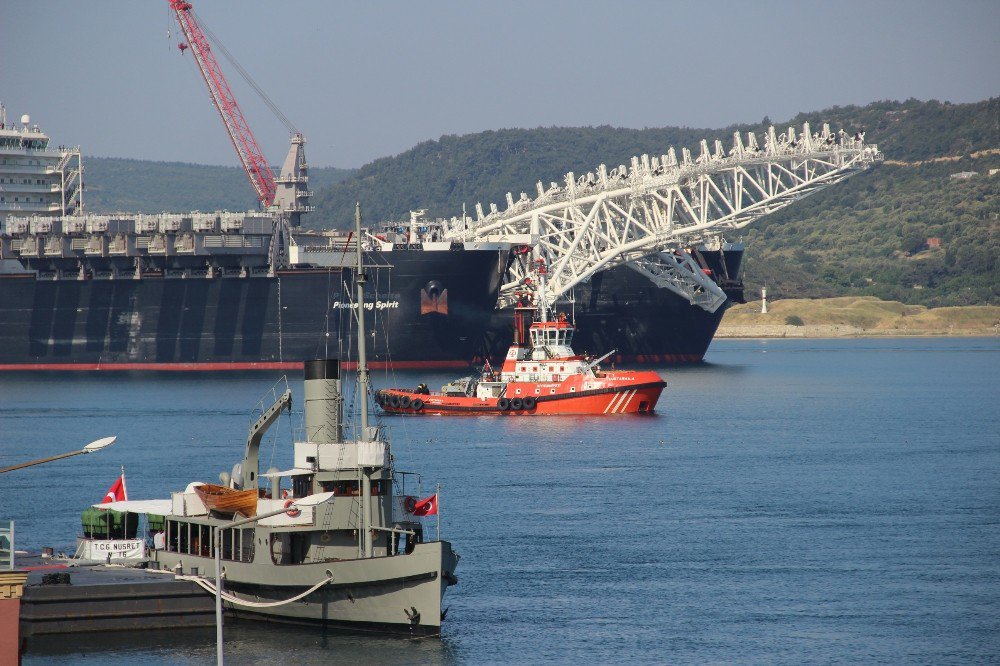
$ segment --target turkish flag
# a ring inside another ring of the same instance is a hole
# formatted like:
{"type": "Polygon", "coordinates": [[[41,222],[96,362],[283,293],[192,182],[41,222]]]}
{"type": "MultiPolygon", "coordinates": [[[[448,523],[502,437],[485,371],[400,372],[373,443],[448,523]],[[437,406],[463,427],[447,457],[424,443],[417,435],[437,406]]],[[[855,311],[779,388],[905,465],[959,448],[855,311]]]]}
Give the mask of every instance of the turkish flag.
{"type": "Polygon", "coordinates": [[[101,503],[108,503],[127,500],[127,493],[125,484],[124,473],[123,473],[108,490],[101,503]]]}
{"type": "Polygon", "coordinates": [[[437,493],[431,496],[417,501],[414,506],[412,513],[417,516],[421,516],[436,515],[438,512],[438,504],[437,493]]]}

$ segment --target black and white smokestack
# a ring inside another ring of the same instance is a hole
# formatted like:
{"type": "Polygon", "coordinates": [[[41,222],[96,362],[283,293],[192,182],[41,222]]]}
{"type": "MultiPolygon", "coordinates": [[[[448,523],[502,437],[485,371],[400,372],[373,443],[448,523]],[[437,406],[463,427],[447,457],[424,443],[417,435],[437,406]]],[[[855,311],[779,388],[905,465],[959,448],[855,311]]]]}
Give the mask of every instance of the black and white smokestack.
{"type": "Polygon", "coordinates": [[[342,401],[340,370],[340,361],[335,358],[304,361],[304,397],[305,425],[307,441],[319,443],[343,442],[342,401]]]}

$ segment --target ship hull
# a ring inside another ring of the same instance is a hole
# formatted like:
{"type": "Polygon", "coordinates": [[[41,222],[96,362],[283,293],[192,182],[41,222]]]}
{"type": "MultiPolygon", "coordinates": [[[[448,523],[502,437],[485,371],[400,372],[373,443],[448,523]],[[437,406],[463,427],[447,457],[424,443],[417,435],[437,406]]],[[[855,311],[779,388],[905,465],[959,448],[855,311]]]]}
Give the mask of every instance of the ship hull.
{"type": "MultiPolygon", "coordinates": [[[[353,271],[337,268],[279,270],[273,277],[165,277],[161,274],[147,274],[138,279],[40,279],[29,273],[0,275],[0,370],[196,370],[297,369],[304,359],[333,354],[348,359],[353,345],[353,271]]],[[[370,255],[370,264],[386,267],[369,269],[366,295],[369,325],[375,326],[369,361],[374,367],[465,367],[474,356],[494,309],[506,254],[495,251],[402,251],[370,255]]]]}
{"type": "MultiPolygon", "coordinates": [[[[385,557],[273,566],[266,562],[244,563],[225,561],[225,593],[247,603],[225,602],[227,613],[254,618],[351,630],[421,636],[440,635],[442,620],[442,599],[448,587],[458,581],[454,574],[458,559],[448,542],[436,541],[416,545],[412,553],[385,557]],[[328,577],[332,580],[299,600],[283,603],[305,592],[328,577]]],[[[214,571],[215,565],[213,558],[157,551],[155,557],[161,569],[190,571],[194,566],[204,572],[214,571]]],[[[214,577],[206,581],[214,585],[214,577]]]]}
{"type": "MultiPolygon", "coordinates": [[[[39,279],[32,273],[0,273],[0,371],[187,371],[296,370],[303,359],[339,353],[351,368],[351,273],[337,268],[281,270],[274,277],[193,277],[181,279],[151,273],[139,279],[39,279]]],[[[371,255],[372,263],[392,267],[370,270],[368,290],[375,331],[370,360],[373,367],[416,368],[461,368],[503,358],[512,341],[512,310],[494,310],[506,254],[495,251],[468,250],[436,252],[400,251],[371,255]]],[[[702,361],[728,304],[742,301],[742,287],[737,279],[725,280],[726,275],[739,276],[742,250],[701,254],[731,299],[712,314],[624,266],[601,272],[575,289],[576,346],[584,353],[615,349],[618,363],[690,363],[702,361]]]]}
{"type": "Polygon", "coordinates": [[[666,384],[653,373],[635,373],[638,381],[588,390],[569,392],[560,383],[512,384],[507,392],[515,398],[481,398],[474,396],[453,396],[437,394],[423,394],[395,389],[380,391],[375,398],[384,412],[392,414],[526,416],[652,414],[666,384]],[[522,392],[529,401],[516,396],[522,392]]]}

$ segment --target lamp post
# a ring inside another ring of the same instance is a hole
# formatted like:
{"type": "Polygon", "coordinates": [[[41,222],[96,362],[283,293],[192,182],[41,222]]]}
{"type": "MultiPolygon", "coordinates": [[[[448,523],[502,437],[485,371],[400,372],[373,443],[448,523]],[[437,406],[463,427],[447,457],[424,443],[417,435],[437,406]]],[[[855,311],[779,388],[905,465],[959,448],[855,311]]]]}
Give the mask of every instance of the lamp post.
{"type": "Polygon", "coordinates": [[[294,501],[291,505],[286,507],[247,518],[220,525],[214,527],[214,550],[216,570],[216,589],[215,593],[217,633],[217,666],[224,666],[223,647],[222,580],[221,557],[221,531],[238,527],[305,507],[314,507],[325,503],[333,499],[334,492],[327,492],[308,496],[294,501]]]}
{"type": "Polygon", "coordinates": [[[116,436],[111,436],[94,441],[79,450],[35,460],[4,468],[0,468],[0,473],[4,473],[35,465],[83,454],[93,453],[102,449],[112,444],[116,441],[116,436]]]}

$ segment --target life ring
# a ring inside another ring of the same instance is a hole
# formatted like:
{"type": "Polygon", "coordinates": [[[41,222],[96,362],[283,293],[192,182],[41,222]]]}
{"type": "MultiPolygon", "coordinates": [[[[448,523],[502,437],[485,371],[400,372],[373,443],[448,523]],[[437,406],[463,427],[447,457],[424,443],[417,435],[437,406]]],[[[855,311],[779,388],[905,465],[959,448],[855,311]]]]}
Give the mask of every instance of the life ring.
{"type": "Polygon", "coordinates": [[[413,410],[418,412],[422,410],[424,406],[423,399],[417,398],[412,401],[411,406],[413,410]]]}
{"type": "Polygon", "coordinates": [[[291,499],[287,499],[284,505],[285,512],[289,517],[296,518],[301,514],[301,510],[297,508],[288,509],[294,505],[294,501],[291,499]]]}
{"type": "Polygon", "coordinates": [[[505,397],[501,397],[497,402],[497,408],[501,411],[506,411],[510,408],[511,404],[509,400],[505,397]]]}
{"type": "Polygon", "coordinates": [[[287,489],[282,489],[281,494],[281,499],[287,499],[290,497],[290,493],[289,489],[285,488],[287,489]]]}
{"type": "Polygon", "coordinates": [[[328,544],[331,540],[331,536],[329,531],[323,531],[320,536],[320,542],[324,544],[328,544]]]}
{"type": "Polygon", "coordinates": [[[399,398],[399,407],[405,409],[409,408],[412,402],[411,397],[404,395],[399,398]]]}
{"type": "Polygon", "coordinates": [[[510,409],[514,411],[520,411],[524,407],[522,399],[518,397],[513,397],[510,402],[510,409]]]}
{"type": "Polygon", "coordinates": [[[404,502],[404,508],[407,513],[413,514],[416,508],[416,499],[411,496],[406,496],[404,502]]]}
{"type": "Polygon", "coordinates": [[[537,401],[535,397],[531,396],[528,396],[523,399],[523,408],[526,410],[532,410],[536,407],[537,401]]]}

